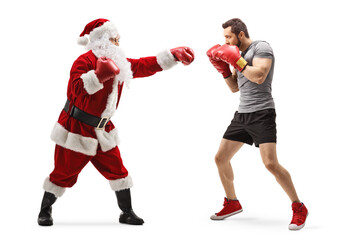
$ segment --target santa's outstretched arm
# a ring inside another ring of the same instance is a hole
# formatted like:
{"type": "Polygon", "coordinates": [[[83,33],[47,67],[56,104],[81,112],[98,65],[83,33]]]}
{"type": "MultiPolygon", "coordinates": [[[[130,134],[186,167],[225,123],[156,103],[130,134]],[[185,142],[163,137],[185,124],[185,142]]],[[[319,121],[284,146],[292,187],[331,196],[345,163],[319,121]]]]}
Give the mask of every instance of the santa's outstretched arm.
{"type": "Polygon", "coordinates": [[[155,56],[150,57],[146,57],[138,59],[134,59],[128,58],[128,60],[131,64],[131,69],[133,73],[133,78],[138,78],[150,76],[160,71],[169,69],[175,65],[176,65],[178,61],[182,62],[184,65],[188,65],[192,63],[194,59],[194,52],[191,48],[187,47],[178,47],[169,50],[165,50],[159,53],[155,56]]]}

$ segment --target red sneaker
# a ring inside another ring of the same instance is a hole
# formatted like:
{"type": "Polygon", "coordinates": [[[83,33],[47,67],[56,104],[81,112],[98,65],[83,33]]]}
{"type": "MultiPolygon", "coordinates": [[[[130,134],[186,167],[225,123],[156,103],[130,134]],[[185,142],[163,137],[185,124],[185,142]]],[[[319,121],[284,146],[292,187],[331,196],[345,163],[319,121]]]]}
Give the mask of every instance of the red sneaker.
{"type": "Polygon", "coordinates": [[[289,230],[298,230],[302,229],[305,225],[305,222],[308,215],[308,211],[304,204],[302,203],[293,203],[292,206],[293,213],[293,217],[291,222],[289,226],[289,230]]]}
{"type": "Polygon", "coordinates": [[[238,200],[229,200],[226,198],[224,198],[224,205],[223,203],[224,208],[219,212],[215,214],[210,217],[213,220],[222,220],[226,218],[241,212],[243,211],[242,207],[238,200]]]}

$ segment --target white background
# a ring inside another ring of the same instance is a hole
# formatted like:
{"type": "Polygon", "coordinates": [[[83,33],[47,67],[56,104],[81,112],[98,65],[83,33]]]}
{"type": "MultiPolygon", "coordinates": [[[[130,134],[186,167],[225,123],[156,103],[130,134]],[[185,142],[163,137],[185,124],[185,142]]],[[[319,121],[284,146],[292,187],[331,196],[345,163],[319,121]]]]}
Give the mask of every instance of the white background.
{"type": "Polygon", "coordinates": [[[358,64],[360,35],[358,26],[360,19],[355,1],[181,1],[2,1],[0,8],[1,28],[0,48],[1,58],[1,97],[0,239],[34,238],[39,239],[150,239],[261,239],[294,239],[338,237],[349,239],[358,237],[359,189],[359,85],[358,64]],[[129,57],[136,58],[154,55],[163,49],[186,45],[194,49],[196,58],[192,65],[186,67],[179,65],[148,78],[132,80],[131,89],[124,89],[118,110],[113,119],[120,132],[121,141],[120,148],[124,162],[134,180],[132,191],[134,211],[147,222],[142,226],[119,225],[118,221],[119,211],[114,193],[105,179],[89,163],[81,173],[77,184],[55,203],[53,211],[54,226],[49,228],[39,227],[36,221],[43,193],[42,182],[53,169],[54,144],[48,137],[65,102],[70,68],[73,62],[85,50],[76,44],[77,38],[87,23],[99,17],[109,19],[116,24],[121,35],[121,47],[129,57]],[[273,48],[276,58],[273,91],[277,112],[279,161],[291,174],[300,198],[308,207],[310,214],[305,228],[299,232],[290,232],[287,228],[292,216],[291,203],[271,174],[263,167],[257,147],[244,146],[232,161],[237,194],[245,211],[225,221],[215,222],[209,219],[210,215],[221,210],[224,194],[213,159],[223,134],[239,104],[239,93],[231,94],[221,76],[208,61],[205,51],[215,44],[224,43],[222,23],[233,17],[239,17],[246,23],[252,40],[267,40],[273,48]]]}

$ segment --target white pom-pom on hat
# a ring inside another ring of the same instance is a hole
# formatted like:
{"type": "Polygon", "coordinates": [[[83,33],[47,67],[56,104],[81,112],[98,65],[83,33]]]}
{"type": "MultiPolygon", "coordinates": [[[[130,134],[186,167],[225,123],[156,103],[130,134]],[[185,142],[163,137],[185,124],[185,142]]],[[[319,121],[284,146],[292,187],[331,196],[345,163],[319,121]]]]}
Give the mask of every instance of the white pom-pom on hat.
{"type": "Polygon", "coordinates": [[[78,38],[77,42],[79,45],[86,46],[87,45],[89,41],[87,37],[83,36],[82,36],[78,38]]]}

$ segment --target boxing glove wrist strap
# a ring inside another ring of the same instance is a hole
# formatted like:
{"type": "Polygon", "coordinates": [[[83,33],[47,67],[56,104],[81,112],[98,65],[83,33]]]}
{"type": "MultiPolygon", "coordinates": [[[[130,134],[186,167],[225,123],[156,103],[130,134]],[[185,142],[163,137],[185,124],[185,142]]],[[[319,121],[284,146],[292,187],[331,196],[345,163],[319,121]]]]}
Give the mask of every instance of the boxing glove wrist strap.
{"type": "Polygon", "coordinates": [[[247,62],[242,56],[236,63],[238,70],[241,72],[244,70],[248,63],[247,62]]]}

